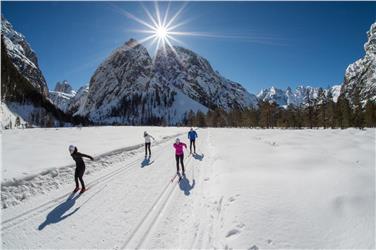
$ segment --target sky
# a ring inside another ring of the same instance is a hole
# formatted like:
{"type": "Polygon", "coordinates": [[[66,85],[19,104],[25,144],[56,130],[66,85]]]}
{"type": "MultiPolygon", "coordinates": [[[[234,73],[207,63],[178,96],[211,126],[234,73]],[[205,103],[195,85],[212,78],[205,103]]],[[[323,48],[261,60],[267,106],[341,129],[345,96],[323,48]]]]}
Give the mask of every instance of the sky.
{"type": "MultiPolygon", "coordinates": [[[[176,31],[193,33],[194,35],[174,36],[181,41],[172,43],[192,50],[208,60],[215,69],[228,79],[241,83],[249,92],[257,94],[261,89],[273,86],[280,88],[295,87],[299,85],[308,85],[318,87],[324,87],[341,84],[347,66],[365,55],[363,45],[367,39],[366,33],[372,23],[376,21],[376,2],[196,2],[171,2],[167,20],[171,19],[180,9],[184,7],[172,24],[180,24],[176,31]]],[[[123,2],[7,2],[1,1],[2,13],[12,24],[17,31],[23,33],[38,57],[39,65],[47,81],[49,89],[53,89],[57,81],[67,80],[76,89],[89,82],[96,68],[118,47],[131,38],[141,40],[149,35],[136,30],[148,28],[130,17],[129,13],[151,24],[143,6],[155,15],[155,2],[123,2]]],[[[144,43],[152,56],[156,45],[149,41],[144,43]]],[[[168,2],[158,4],[163,19],[168,2]]]]}

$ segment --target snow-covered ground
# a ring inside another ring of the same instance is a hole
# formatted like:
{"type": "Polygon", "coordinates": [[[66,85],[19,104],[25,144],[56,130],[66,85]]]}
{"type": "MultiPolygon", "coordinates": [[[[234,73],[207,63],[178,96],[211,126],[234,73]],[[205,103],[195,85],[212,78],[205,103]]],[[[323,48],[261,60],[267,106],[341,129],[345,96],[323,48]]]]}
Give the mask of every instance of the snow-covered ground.
{"type": "Polygon", "coordinates": [[[7,181],[15,178],[18,179],[37,174],[46,170],[73,164],[72,158],[69,156],[68,146],[72,144],[78,147],[79,151],[89,154],[95,157],[113,150],[115,150],[144,143],[143,132],[145,131],[154,136],[156,140],[161,140],[163,137],[188,131],[187,128],[171,127],[145,127],[105,126],[103,127],[88,127],[82,128],[78,127],[66,128],[45,128],[6,130],[3,131],[2,140],[3,151],[2,158],[2,181],[7,181]]]}
{"type": "MultiPolygon", "coordinates": [[[[240,248],[244,249],[281,248],[327,248],[375,248],[375,129],[359,130],[354,129],[340,130],[282,130],[240,129],[199,129],[197,156],[185,155],[186,177],[179,182],[177,178],[171,180],[176,170],[172,147],[173,137],[166,137],[153,144],[151,160],[144,160],[142,148],[127,148],[103,155],[92,162],[88,160],[85,180],[90,190],[82,195],[69,195],[74,186],[72,178],[73,169],[48,173],[49,188],[54,178],[56,186],[40,194],[29,192],[38,189],[43,190],[43,182],[36,184],[35,180],[26,178],[19,183],[28,195],[2,210],[2,248],[113,248],[117,249],[134,248],[240,248]]],[[[75,129],[56,131],[57,138],[74,137],[75,129]]],[[[3,195],[21,194],[10,190],[5,191],[2,185],[2,202],[12,199],[3,195]]],[[[186,133],[186,128],[180,128],[165,134],[172,135],[181,131],[186,133]]],[[[120,128],[131,138],[132,128],[120,128]]],[[[42,139],[34,142],[34,148],[42,147],[42,139]]],[[[110,132],[105,139],[119,141],[117,137],[109,138],[110,132]]],[[[9,151],[3,143],[3,156],[9,151]]],[[[93,128],[82,128],[81,134],[93,128]]],[[[18,145],[21,149],[24,145],[20,140],[18,145]]],[[[186,134],[180,137],[186,141],[186,134]]],[[[48,134],[40,133],[42,137],[48,134]]]]}

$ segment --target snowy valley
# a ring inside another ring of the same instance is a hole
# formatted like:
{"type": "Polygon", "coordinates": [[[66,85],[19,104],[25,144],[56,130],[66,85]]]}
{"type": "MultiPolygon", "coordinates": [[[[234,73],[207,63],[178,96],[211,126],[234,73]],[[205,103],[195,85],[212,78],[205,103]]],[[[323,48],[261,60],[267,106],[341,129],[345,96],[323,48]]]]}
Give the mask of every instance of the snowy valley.
{"type": "Polygon", "coordinates": [[[375,162],[374,151],[375,129],[318,130],[198,129],[197,155],[189,155],[189,150],[185,150],[186,177],[179,182],[177,178],[171,181],[176,171],[172,145],[177,135],[186,143],[187,128],[127,127],[75,128],[21,130],[5,131],[3,138],[3,151],[12,152],[3,160],[3,171],[2,193],[2,249],[25,248],[107,248],[118,249],[141,248],[163,248],[206,249],[210,248],[273,249],[297,248],[302,249],[346,249],[375,249],[375,202],[375,162]],[[72,195],[74,165],[67,149],[68,143],[75,143],[82,152],[94,155],[94,161],[86,160],[87,170],[85,178],[89,191],[81,195],[72,195]],[[157,139],[152,144],[152,157],[145,160],[142,135],[143,129],[148,131],[157,139]],[[32,138],[39,138],[30,145],[32,138]],[[56,140],[49,140],[52,135],[56,140]]]}
{"type": "MultiPolygon", "coordinates": [[[[71,35],[70,39],[80,48],[90,48],[90,58],[94,58],[100,47],[111,44],[111,52],[99,63],[93,64],[85,76],[81,70],[75,81],[69,78],[69,68],[50,75],[50,70],[44,75],[38,62],[38,57],[25,36],[15,29],[24,28],[15,21],[15,28],[2,14],[1,59],[0,150],[1,154],[1,249],[8,249],[329,249],[375,249],[376,97],[376,23],[372,24],[365,38],[363,57],[342,62],[339,67],[354,62],[343,69],[343,80],[328,83],[327,87],[316,87],[308,82],[283,89],[276,86],[264,86],[257,95],[249,92],[254,83],[239,83],[227,78],[211,65],[217,65],[211,54],[205,54],[212,62],[190,49],[168,43],[168,29],[162,25],[151,31],[160,40],[153,56],[144,40],[136,41],[128,30],[119,35],[115,26],[104,25],[111,19],[96,15],[95,25],[79,21],[84,15],[70,19],[73,11],[60,20],[55,12],[58,27],[62,21],[84,27],[78,36],[71,35]],[[193,130],[197,132],[195,153],[190,152],[193,130]],[[45,79],[59,79],[55,87],[45,79]],[[102,26],[107,33],[98,32],[102,26]],[[147,154],[148,145],[152,150],[147,154]]],[[[273,45],[281,49],[278,36],[261,36],[260,41],[236,35],[216,38],[237,47],[240,40],[254,49],[273,45]]],[[[247,74],[255,74],[247,63],[251,59],[240,46],[231,52],[247,58],[233,62],[226,57],[224,66],[237,67],[241,63],[247,67],[247,74]]],[[[141,22],[129,13],[121,11],[121,20],[141,22]]],[[[103,9],[95,7],[95,11],[119,11],[115,5],[129,2],[120,2],[103,9]]],[[[88,63],[87,57],[78,56],[70,45],[79,65],[88,63]]],[[[55,2],[49,7],[79,4],[83,8],[85,3],[55,2]]],[[[313,29],[304,28],[304,36],[315,34],[313,29]]],[[[48,51],[55,61],[62,54],[48,51]]],[[[287,45],[288,54],[300,51],[287,45]]],[[[304,42],[303,52],[312,48],[304,42]]],[[[217,46],[225,54],[227,46],[217,46]]],[[[293,67],[289,74],[303,69],[293,67]]],[[[68,52],[57,45],[60,53],[68,52]]],[[[39,59],[46,59],[44,50],[39,59]]],[[[205,33],[204,40],[213,37],[205,33]]],[[[44,47],[44,41],[34,48],[44,47]]],[[[298,78],[284,78],[292,82],[298,78]]],[[[32,27],[40,32],[45,29],[32,27]]]]}

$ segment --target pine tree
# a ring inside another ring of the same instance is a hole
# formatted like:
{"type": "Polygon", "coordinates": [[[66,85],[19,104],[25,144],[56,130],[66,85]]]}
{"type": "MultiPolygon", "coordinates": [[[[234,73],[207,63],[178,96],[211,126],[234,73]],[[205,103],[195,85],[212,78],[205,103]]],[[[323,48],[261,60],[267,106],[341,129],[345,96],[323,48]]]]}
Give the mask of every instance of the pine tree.
{"type": "Polygon", "coordinates": [[[20,127],[21,123],[20,122],[20,118],[18,115],[15,120],[15,127],[20,127]]]}
{"type": "Polygon", "coordinates": [[[365,126],[368,127],[376,127],[376,103],[372,102],[373,101],[369,101],[366,103],[364,115],[365,126]]]}
{"type": "Polygon", "coordinates": [[[356,88],[356,89],[353,96],[354,106],[353,117],[353,121],[351,125],[352,125],[361,129],[364,127],[364,123],[363,112],[362,104],[360,100],[360,97],[359,88],[356,88]]]}

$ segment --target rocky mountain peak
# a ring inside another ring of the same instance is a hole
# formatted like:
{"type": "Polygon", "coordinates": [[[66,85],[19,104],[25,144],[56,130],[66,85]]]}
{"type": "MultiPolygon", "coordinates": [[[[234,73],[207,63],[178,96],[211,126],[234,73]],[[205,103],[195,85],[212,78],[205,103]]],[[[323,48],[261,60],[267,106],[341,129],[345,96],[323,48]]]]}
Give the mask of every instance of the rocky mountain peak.
{"type": "Polygon", "coordinates": [[[368,39],[364,46],[364,48],[366,53],[364,57],[349,65],[346,70],[343,85],[341,89],[341,95],[348,100],[352,105],[356,101],[354,97],[359,96],[360,101],[364,106],[367,101],[371,100],[376,102],[376,23],[373,23],[370,28],[367,34],[368,39]]]}
{"type": "Polygon", "coordinates": [[[1,29],[2,39],[5,45],[6,51],[13,64],[17,69],[25,78],[29,80],[32,85],[44,96],[47,97],[48,93],[48,88],[44,77],[39,67],[36,53],[32,50],[24,35],[16,31],[10,22],[2,15],[1,18],[1,29]]]}
{"type": "Polygon", "coordinates": [[[57,82],[55,87],[54,91],[59,92],[70,94],[71,93],[73,89],[72,88],[68,82],[67,80],[63,80],[62,82],[57,82]]]}

